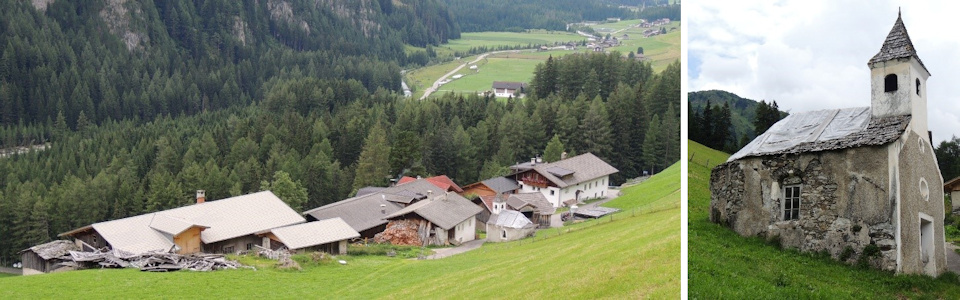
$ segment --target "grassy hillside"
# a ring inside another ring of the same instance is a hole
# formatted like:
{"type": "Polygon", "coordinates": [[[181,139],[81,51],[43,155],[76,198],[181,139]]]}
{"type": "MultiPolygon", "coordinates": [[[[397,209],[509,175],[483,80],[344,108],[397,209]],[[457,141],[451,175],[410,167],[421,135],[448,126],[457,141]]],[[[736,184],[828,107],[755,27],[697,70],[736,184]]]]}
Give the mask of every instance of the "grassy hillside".
{"type": "Polygon", "coordinates": [[[303,271],[281,271],[270,267],[257,270],[236,270],[201,273],[195,272],[145,273],[134,270],[89,270],[23,277],[0,278],[0,298],[12,299],[66,296],[73,298],[127,298],[131,297],[182,298],[200,295],[204,298],[253,298],[257,297],[284,298],[540,298],[676,298],[680,291],[680,267],[679,168],[677,164],[644,183],[625,189],[623,197],[614,202],[620,209],[661,207],[653,212],[632,216],[627,213],[617,215],[612,222],[607,218],[573,226],[581,229],[558,235],[552,229],[542,233],[537,240],[485,245],[478,250],[439,260],[423,261],[371,256],[341,256],[348,264],[327,263],[306,265],[303,271]]]}
{"type": "Polygon", "coordinates": [[[803,298],[828,299],[843,298],[876,299],[906,298],[953,299],[960,298],[960,282],[955,274],[949,273],[937,279],[915,275],[896,275],[892,273],[849,266],[833,260],[827,256],[780,249],[759,238],[744,238],[729,229],[709,222],[709,204],[710,200],[709,183],[710,169],[703,165],[705,161],[724,161],[728,155],[689,141],[689,153],[695,158],[689,165],[688,181],[689,233],[688,257],[689,279],[689,298],[694,299],[732,299],[767,298],[803,298]]]}

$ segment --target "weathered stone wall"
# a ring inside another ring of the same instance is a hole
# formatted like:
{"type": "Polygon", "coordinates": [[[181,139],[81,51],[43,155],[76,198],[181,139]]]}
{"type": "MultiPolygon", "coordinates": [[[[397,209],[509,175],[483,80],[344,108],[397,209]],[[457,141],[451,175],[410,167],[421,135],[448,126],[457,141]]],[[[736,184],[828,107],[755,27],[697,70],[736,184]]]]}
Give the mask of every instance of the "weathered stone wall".
{"type": "Polygon", "coordinates": [[[902,148],[899,152],[899,179],[901,207],[900,212],[900,239],[902,251],[901,266],[901,272],[922,274],[937,275],[945,271],[946,261],[943,220],[944,220],[943,181],[938,169],[932,148],[928,141],[912,131],[902,143],[902,148]],[[933,233],[932,252],[928,254],[929,264],[925,262],[921,252],[920,229],[920,213],[932,218],[931,222],[934,228],[933,233]]]}
{"type": "Polygon", "coordinates": [[[792,155],[749,157],[721,165],[714,169],[711,176],[711,221],[727,226],[744,236],[761,236],[770,239],[779,239],[781,245],[803,251],[826,252],[835,258],[845,257],[849,262],[856,261],[868,245],[881,251],[870,262],[883,269],[896,270],[896,245],[893,218],[895,211],[895,199],[888,193],[890,185],[887,146],[857,148],[792,155]],[[801,184],[800,213],[798,219],[784,220],[782,204],[782,187],[792,184],[801,184]]]}

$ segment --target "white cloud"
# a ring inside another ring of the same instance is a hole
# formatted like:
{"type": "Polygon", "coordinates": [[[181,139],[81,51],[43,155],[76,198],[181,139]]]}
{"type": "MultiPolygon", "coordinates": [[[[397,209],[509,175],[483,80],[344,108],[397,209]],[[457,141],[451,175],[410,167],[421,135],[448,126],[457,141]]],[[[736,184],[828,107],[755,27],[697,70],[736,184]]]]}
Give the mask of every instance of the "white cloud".
{"type": "Polygon", "coordinates": [[[932,74],[928,82],[929,125],[936,143],[960,133],[960,68],[960,35],[955,32],[960,22],[955,14],[958,3],[947,1],[838,1],[820,0],[798,1],[724,1],[698,0],[683,7],[690,25],[687,49],[701,64],[690,68],[700,71],[689,79],[690,90],[722,89],[752,99],[776,100],[782,109],[796,112],[830,108],[866,106],[870,103],[870,82],[867,61],[877,52],[896,19],[898,7],[902,7],[903,20],[920,57],[932,74]]]}

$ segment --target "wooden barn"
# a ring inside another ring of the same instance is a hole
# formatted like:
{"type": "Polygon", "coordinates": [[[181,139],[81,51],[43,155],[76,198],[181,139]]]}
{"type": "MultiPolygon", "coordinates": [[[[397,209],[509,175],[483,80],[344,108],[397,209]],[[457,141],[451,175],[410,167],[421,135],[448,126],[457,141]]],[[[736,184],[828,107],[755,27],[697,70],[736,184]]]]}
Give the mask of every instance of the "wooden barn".
{"type": "Polygon", "coordinates": [[[69,251],[80,251],[81,249],[74,242],[63,240],[59,240],[35,246],[21,251],[22,271],[22,275],[32,275],[64,271],[73,270],[76,268],[66,266],[60,264],[63,262],[69,261],[64,257],[69,257],[69,251]]]}

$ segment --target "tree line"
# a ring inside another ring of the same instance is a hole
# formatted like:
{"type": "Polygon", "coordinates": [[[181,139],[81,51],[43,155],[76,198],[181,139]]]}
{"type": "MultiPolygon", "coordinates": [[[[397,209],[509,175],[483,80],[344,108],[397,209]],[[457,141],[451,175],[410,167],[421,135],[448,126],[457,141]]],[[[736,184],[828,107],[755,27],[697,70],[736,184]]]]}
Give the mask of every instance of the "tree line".
{"type": "Polygon", "coordinates": [[[231,1],[223,0],[125,1],[122,11],[103,1],[53,1],[43,10],[35,9],[29,1],[1,0],[0,5],[0,126],[0,148],[48,140],[54,124],[61,118],[72,130],[84,125],[129,119],[146,122],[163,115],[178,116],[248,105],[264,97],[263,85],[271,78],[307,76],[324,79],[355,79],[368,93],[381,89],[400,91],[400,66],[423,61],[418,57],[408,57],[403,45],[436,45],[459,36],[459,29],[444,5],[435,0],[377,1],[338,1],[331,3],[301,0],[283,1],[231,1]],[[20,125],[35,125],[36,131],[25,130],[20,125]]]}
{"type": "Polygon", "coordinates": [[[298,211],[345,199],[361,186],[386,186],[391,177],[446,174],[459,183],[465,184],[504,174],[509,166],[541,154],[554,159],[561,153],[595,153],[622,171],[615,182],[652,170],[657,171],[679,159],[679,62],[654,75],[648,63],[624,60],[620,55],[590,54],[554,58],[537,68],[565,70],[583,66],[591,79],[578,83],[563,77],[572,73],[536,74],[533,90],[526,99],[500,99],[475,95],[447,95],[428,101],[409,100],[384,89],[371,92],[356,79],[334,80],[300,74],[273,78],[263,84],[263,98],[250,104],[186,115],[161,115],[149,122],[111,120],[74,127],[58,122],[50,127],[50,149],[0,159],[0,250],[0,259],[15,262],[17,251],[54,238],[59,233],[96,222],[192,204],[194,190],[205,189],[208,199],[220,199],[270,188],[298,211]],[[544,80],[555,80],[559,85],[543,85],[544,80]]]}
{"type": "Polygon", "coordinates": [[[774,124],[786,116],[784,112],[780,111],[776,101],[767,102],[762,100],[754,105],[750,113],[740,112],[733,112],[729,103],[725,101],[721,104],[713,105],[710,100],[706,100],[706,104],[700,109],[695,108],[692,103],[688,103],[689,121],[689,138],[708,147],[730,153],[734,153],[751,141],[758,135],[764,133],[774,124]],[[753,119],[748,121],[752,129],[749,133],[744,130],[737,130],[733,124],[734,115],[753,119]]]}

